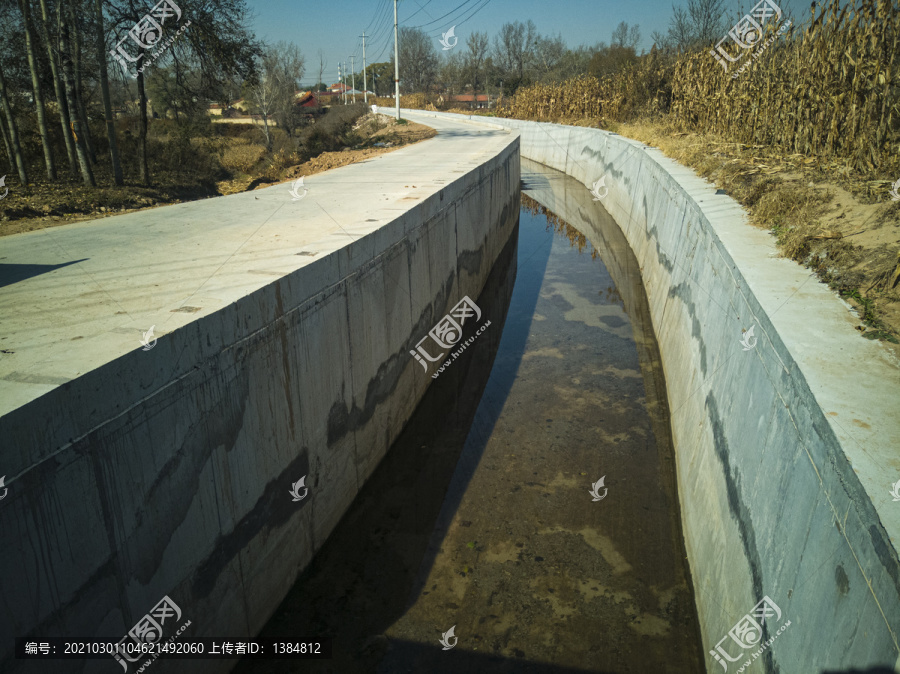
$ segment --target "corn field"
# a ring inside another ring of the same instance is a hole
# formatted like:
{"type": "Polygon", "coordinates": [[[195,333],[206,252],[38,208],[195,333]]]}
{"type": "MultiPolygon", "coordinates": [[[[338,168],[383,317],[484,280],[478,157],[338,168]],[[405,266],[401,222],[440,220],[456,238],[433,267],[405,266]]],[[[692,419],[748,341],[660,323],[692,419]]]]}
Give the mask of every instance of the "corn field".
{"type": "MultiPolygon", "coordinates": [[[[642,117],[665,115],[685,130],[715,133],[741,143],[777,147],[786,154],[800,153],[814,157],[843,159],[849,167],[866,172],[896,171],[900,165],[900,6],[893,0],[857,0],[841,8],[839,0],[830,0],[816,16],[815,7],[804,27],[791,26],[760,53],[752,49],[726,71],[707,50],[672,57],[653,52],[626,70],[601,80],[584,76],[557,84],[538,84],[519,90],[500,114],[514,118],[557,120],[585,118],[624,122],[642,117]]],[[[776,33],[772,27],[759,44],[776,33]]]]}
{"type": "MultiPolygon", "coordinates": [[[[426,95],[423,93],[409,94],[405,95],[401,93],[401,107],[411,109],[426,109],[427,105],[426,95]]],[[[379,97],[375,98],[369,97],[370,103],[378,105],[381,108],[394,108],[397,100],[393,97],[379,97]]]]}

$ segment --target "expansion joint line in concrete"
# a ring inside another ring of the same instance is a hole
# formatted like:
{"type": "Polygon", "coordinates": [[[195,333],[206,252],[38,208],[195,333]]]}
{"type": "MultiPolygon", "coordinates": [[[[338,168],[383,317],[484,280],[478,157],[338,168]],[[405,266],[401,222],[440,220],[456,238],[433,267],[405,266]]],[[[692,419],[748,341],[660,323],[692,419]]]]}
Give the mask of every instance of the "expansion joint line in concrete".
{"type": "MultiPolygon", "coordinates": [[[[348,361],[347,360],[350,389],[349,396],[350,405],[347,407],[352,408],[354,401],[355,388],[353,367],[352,342],[350,330],[351,321],[349,305],[349,301],[344,303],[345,307],[345,318],[348,329],[346,341],[347,345],[348,361]]],[[[354,470],[356,486],[355,494],[359,494],[362,487],[360,483],[359,470],[359,453],[357,439],[357,432],[352,433],[354,464],[354,470]]]]}
{"type": "Polygon", "coordinates": [[[167,389],[179,383],[196,372],[193,367],[191,370],[181,375],[176,379],[169,381],[164,385],[136,401],[116,415],[103,421],[85,432],[76,438],[71,439],[56,450],[45,456],[36,463],[29,466],[14,477],[18,477],[57,456],[61,453],[73,447],[96,431],[112,423],[126,415],[134,409],[167,389]]]}
{"type": "MultiPolygon", "coordinates": [[[[796,422],[792,411],[781,395],[780,391],[776,388],[775,390],[779,400],[785,408],[806,455],[815,473],[833,516],[834,521],[840,522],[841,518],[824,483],[822,476],[812,457],[796,422]]],[[[874,591],[869,575],[863,567],[853,546],[846,534],[846,526],[839,527],[841,536],[847,544],[847,548],[853,556],[880,613],[893,642],[896,651],[900,654],[900,646],[897,636],[885,614],[878,597],[874,591]]],[[[833,554],[818,568],[820,568],[837,553],[837,548],[833,554]]],[[[818,570],[817,568],[807,579],[811,578],[818,570]]]]}

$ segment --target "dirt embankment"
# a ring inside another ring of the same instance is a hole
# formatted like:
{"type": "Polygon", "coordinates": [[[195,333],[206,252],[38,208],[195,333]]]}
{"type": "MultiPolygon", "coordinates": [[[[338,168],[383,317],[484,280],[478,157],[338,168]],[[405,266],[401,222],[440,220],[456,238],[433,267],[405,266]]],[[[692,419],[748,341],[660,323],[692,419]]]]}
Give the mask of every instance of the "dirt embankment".
{"type": "Polygon", "coordinates": [[[380,113],[369,113],[360,119],[353,129],[360,141],[339,151],[325,152],[303,163],[288,167],[279,179],[222,181],[218,186],[223,195],[255,189],[286,180],[291,180],[337,168],[391,152],[402,147],[434,137],[437,133],[433,128],[405,120],[398,121],[393,117],[380,113]]]}
{"type": "Polygon", "coordinates": [[[775,236],[780,253],[810,269],[855,308],[860,318],[858,329],[863,337],[897,343],[900,332],[900,200],[891,199],[891,188],[900,189],[900,180],[895,186],[891,180],[866,180],[837,161],[828,163],[800,154],[783,155],[772,148],[734,143],[712,135],[672,131],[663,124],[642,122],[617,125],[615,132],[659,148],[668,156],[690,167],[725,191],[746,208],[752,225],[769,230],[775,236]]]}
{"type": "Polygon", "coordinates": [[[400,122],[388,115],[368,113],[357,121],[349,138],[353,144],[338,151],[324,152],[304,162],[293,164],[282,159],[278,167],[250,168],[261,164],[265,149],[260,142],[239,136],[221,141],[222,163],[232,175],[224,180],[203,180],[194,185],[179,184],[179,180],[160,175],[155,187],[123,186],[103,185],[99,175],[100,188],[91,188],[75,183],[36,181],[25,188],[11,189],[0,202],[0,237],[8,235],[105,217],[165,205],[246,191],[340,167],[377,156],[435,136],[437,132],[429,127],[404,120],[400,122]]]}

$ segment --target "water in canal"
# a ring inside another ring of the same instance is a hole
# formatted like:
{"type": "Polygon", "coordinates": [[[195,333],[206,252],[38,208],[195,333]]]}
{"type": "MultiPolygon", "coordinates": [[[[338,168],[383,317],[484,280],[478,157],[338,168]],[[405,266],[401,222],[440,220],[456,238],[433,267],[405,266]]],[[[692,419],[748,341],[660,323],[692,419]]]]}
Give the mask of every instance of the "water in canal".
{"type": "Polygon", "coordinates": [[[235,672],[454,672],[702,672],[699,631],[680,527],[672,448],[661,367],[637,263],[617,226],[584,186],[559,173],[523,160],[523,201],[519,227],[499,259],[478,304],[491,325],[432,385],[402,434],[260,636],[297,640],[333,636],[332,661],[242,662],[235,672]],[[453,627],[452,649],[445,649],[439,641],[453,627]]]}

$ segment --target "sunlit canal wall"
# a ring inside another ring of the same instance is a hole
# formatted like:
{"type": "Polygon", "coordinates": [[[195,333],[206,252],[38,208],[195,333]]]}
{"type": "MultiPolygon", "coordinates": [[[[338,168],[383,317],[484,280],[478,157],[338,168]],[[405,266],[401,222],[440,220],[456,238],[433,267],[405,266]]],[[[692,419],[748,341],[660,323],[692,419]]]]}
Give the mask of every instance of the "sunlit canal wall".
{"type": "Polygon", "coordinates": [[[900,624],[900,566],[896,549],[900,536],[900,503],[893,502],[890,486],[900,478],[897,441],[900,436],[900,389],[896,363],[882,345],[861,339],[853,328],[859,323],[833,294],[795,263],[778,258],[770,234],[748,225],[740,205],[655,149],[606,131],[542,123],[467,117],[521,132],[522,156],[569,174],[591,189],[621,227],[640,264],[664,367],[675,447],[682,518],[703,637],[709,671],[736,672],[749,661],[754,671],[809,672],[838,671],[878,665],[897,667],[900,624]]]}
{"type": "MultiPolygon", "coordinates": [[[[517,136],[512,135],[499,152],[464,173],[448,176],[447,185],[369,235],[159,339],[152,353],[136,350],[70,382],[0,418],[4,468],[17,479],[0,513],[0,580],[3,606],[0,616],[0,671],[113,671],[116,663],[65,661],[27,665],[13,658],[13,637],[122,637],[165,596],[169,596],[192,623],[186,637],[248,637],[256,634],[327,537],[404,426],[431,381],[409,352],[464,295],[476,300],[518,220],[520,168],[517,136]],[[306,475],[305,484],[293,499],[291,486],[306,475]]],[[[220,672],[233,666],[234,660],[189,661],[163,658],[153,664],[153,672],[220,672]]]]}

